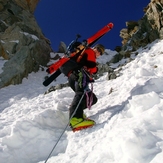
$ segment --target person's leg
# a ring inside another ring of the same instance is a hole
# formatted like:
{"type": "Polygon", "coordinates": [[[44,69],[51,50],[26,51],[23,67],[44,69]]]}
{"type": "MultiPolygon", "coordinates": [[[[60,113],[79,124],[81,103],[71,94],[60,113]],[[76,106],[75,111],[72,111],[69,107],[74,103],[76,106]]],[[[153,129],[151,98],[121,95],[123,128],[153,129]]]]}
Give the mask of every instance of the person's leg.
{"type": "Polygon", "coordinates": [[[84,92],[76,92],[70,107],[69,109],[70,113],[69,111],[70,115],[69,116],[71,119],[73,114],[73,117],[79,118],[83,118],[83,108],[84,106],[83,99],[79,105],[79,103],[81,99],[84,92]],[[76,108],[76,112],[74,114],[74,112],[76,108]],[[78,109],[77,107],[78,105],[78,109]]]}
{"type": "Polygon", "coordinates": [[[80,102],[80,101],[81,99],[84,92],[84,90],[83,89],[79,87],[79,83],[76,80],[76,76],[73,75],[75,74],[71,74],[69,78],[69,84],[72,89],[75,93],[75,95],[72,102],[70,107],[69,110],[69,117],[72,118],[72,115],[74,116],[73,117],[82,118],[83,116],[83,106],[84,108],[83,103],[84,105],[83,100],[80,102]],[[76,109],[76,112],[74,113],[75,109],[76,109]],[[79,104],[79,103],[79,102],[81,103],[79,104]],[[78,106],[78,105],[78,104],[80,105],[78,106]],[[77,105],[78,107],[77,109],[77,105]],[[72,114],[75,113],[73,114],[75,115],[72,114]]]}

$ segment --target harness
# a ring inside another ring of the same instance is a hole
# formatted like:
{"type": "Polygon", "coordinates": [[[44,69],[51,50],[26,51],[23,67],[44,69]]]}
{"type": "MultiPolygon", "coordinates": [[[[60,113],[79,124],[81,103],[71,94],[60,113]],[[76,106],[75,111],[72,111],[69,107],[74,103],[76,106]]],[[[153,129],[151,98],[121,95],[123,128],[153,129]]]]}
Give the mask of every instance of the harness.
{"type": "Polygon", "coordinates": [[[92,105],[93,101],[93,83],[94,81],[86,71],[85,69],[81,69],[81,71],[79,73],[78,83],[80,87],[80,88],[84,88],[84,89],[86,96],[86,100],[87,108],[90,109],[92,105]],[[88,84],[89,83],[91,83],[91,89],[89,89],[88,84]],[[89,94],[90,92],[90,96],[89,94]]]}

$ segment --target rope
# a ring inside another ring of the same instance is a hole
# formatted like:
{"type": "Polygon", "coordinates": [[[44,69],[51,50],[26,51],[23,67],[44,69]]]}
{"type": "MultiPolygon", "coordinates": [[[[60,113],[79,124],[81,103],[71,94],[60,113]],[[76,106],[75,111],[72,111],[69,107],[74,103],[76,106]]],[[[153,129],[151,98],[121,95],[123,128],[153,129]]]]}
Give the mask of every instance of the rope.
{"type": "MultiPolygon", "coordinates": [[[[87,99],[86,97],[87,103],[87,108],[90,109],[92,105],[93,101],[93,84],[91,81],[91,91],[90,89],[91,93],[90,98],[87,91],[86,94],[86,95],[87,99]]],[[[86,84],[85,82],[86,78],[86,74],[91,80],[92,76],[91,78],[90,74],[88,74],[88,73],[83,67],[82,71],[84,72],[84,81],[83,86],[87,85],[86,84]]]]}
{"type": "Polygon", "coordinates": [[[87,102],[87,108],[90,109],[92,105],[93,101],[93,84],[91,82],[91,92],[90,90],[91,94],[89,98],[88,92],[86,92],[87,102]]]}
{"type": "Polygon", "coordinates": [[[71,119],[75,114],[80,104],[83,99],[84,96],[86,92],[85,90],[78,104],[75,109],[75,110],[71,116],[65,128],[58,139],[51,151],[44,163],[48,163],[47,162],[55,148],[59,142],[64,133],[69,125],[71,119]]]}

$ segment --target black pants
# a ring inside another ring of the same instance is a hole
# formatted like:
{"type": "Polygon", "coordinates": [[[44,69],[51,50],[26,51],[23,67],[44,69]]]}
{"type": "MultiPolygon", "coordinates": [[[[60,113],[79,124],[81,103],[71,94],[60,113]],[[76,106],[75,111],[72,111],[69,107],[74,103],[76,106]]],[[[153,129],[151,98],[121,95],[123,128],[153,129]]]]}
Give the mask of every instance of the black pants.
{"type": "MultiPolygon", "coordinates": [[[[69,84],[72,89],[75,93],[75,95],[72,102],[70,107],[69,110],[70,112],[69,117],[71,117],[75,110],[84,92],[84,89],[86,88],[80,88],[82,87],[78,85],[80,85],[77,79],[78,79],[77,76],[76,76],[73,74],[72,73],[69,77],[69,84]]],[[[83,110],[87,108],[87,98],[86,94],[85,94],[82,101],[81,102],[73,117],[82,118],[83,118],[83,110]]],[[[95,94],[94,93],[90,91],[91,92],[88,92],[89,99],[91,95],[93,95],[93,99],[92,104],[93,105],[97,102],[97,98],[95,94]]]]}

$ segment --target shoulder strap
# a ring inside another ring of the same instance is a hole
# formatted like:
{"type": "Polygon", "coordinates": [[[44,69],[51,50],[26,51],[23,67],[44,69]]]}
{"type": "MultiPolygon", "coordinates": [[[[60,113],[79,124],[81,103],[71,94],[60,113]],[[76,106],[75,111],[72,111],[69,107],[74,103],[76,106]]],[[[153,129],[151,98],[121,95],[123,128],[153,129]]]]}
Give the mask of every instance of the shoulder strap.
{"type": "Polygon", "coordinates": [[[82,58],[86,48],[84,48],[80,54],[77,59],[77,62],[80,62],[81,58],[82,58]]]}

